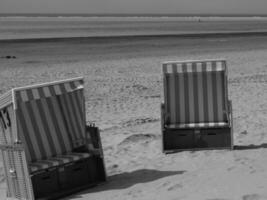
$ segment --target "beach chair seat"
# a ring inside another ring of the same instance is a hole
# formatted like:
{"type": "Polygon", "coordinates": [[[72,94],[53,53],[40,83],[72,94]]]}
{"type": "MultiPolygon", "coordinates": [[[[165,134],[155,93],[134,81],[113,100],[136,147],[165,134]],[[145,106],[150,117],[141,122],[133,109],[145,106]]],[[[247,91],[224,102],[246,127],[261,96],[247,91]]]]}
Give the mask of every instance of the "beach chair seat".
{"type": "Polygon", "coordinates": [[[106,176],[101,141],[98,128],[93,125],[87,125],[85,117],[85,104],[82,78],[72,79],[18,88],[14,89],[0,98],[0,146],[3,154],[3,158],[8,189],[7,196],[13,199],[23,199],[27,200],[44,199],[55,199],[106,181],[106,176]]]}
{"type": "Polygon", "coordinates": [[[224,122],[207,122],[205,123],[196,123],[180,124],[171,124],[164,126],[167,128],[174,129],[191,128],[204,128],[221,127],[228,127],[228,123],[224,122]]]}
{"type": "Polygon", "coordinates": [[[161,106],[162,116],[163,152],[171,152],[185,149],[218,148],[232,148],[232,109],[231,102],[228,98],[227,81],[227,68],[225,60],[201,60],[197,61],[166,62],[163,64],[164,103],[161,106]]]}
{"type": "Polygon", "coordinates": [[[29,163],[29,165],[30,173],[33,174],[33,173],[41,170],[45,170],[49,168],[61,166],[77,161],[88,158],[91,156],[90,153],[67,153],[69,154],[59,155],[54,157],[48,158],[44,160],[40,160],[35,162],[29,163]]]}

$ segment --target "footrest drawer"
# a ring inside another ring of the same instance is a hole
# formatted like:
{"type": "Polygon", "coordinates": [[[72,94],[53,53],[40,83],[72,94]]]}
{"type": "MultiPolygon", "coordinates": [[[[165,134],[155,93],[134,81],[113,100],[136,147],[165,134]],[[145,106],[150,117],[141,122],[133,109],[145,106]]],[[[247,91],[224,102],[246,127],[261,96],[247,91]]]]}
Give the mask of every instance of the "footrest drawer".
{"type": "Polygon", "coordinates": [[[59,183],[61,189],[67,189],[75,187],[78,187],[83,185],[88,184],[88,161],[86,158],[85,160],[81,160],[61,167],[58,169],[59,183]]]}
{"type": "Polygon", "coordinates": [[[223,129],[205,129],[201,130],[201,136],[198,138],[196,138],[196,147],[199,148],[218,148],[227,147],[231,147],[231,134],[230,129],[225,128],[223,129]]]}
{"type": "Polygon", "coordinates": [[[174,131],[170,130],[167,130],[163,135],[163,145],[165,150],[179,149],[183,149],[194,148],[194,134],[193,130],[179,130],[179,132],[175,130],[174,131]]]}
{"type": "Polygon", "coordinates": [[[51,170],[44,171],[39,173],[32,176],[32,182],[34,194],[35,198],[40,198],[56,192],[59,190],[58,178],[57,169],[52,169],[54,170],[49,169],[51,170]]]}

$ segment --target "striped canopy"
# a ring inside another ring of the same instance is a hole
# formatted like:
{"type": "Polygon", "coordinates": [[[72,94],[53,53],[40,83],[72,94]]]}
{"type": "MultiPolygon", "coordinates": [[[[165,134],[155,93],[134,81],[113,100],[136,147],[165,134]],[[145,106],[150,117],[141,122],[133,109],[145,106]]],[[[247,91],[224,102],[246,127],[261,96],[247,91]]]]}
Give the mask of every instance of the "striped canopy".
{"type": "Polygon", "coordinates": [[[163,63],[165,107],[165,124],[174,128],[200,127],[211,126],[224,126],[228,124],[227,105],[227,74],[226,61],[222,60],[208,60],[206,61],[195,61],[173,62],[169,62],[163,63]]]}
{"type": "Polygon", "coordinates": [[[18,134],[19,139],[21,140],[25,147],[26,156],[28,161],[33,162],[59,155],[65,154],[72,151],[72,149],[80,145],[86,141],[85,126],[85,106],[83,90],[83,79],[79,78],[66,81],[39,85],[14,89],[15,104],[17,120],[18,134]]]}

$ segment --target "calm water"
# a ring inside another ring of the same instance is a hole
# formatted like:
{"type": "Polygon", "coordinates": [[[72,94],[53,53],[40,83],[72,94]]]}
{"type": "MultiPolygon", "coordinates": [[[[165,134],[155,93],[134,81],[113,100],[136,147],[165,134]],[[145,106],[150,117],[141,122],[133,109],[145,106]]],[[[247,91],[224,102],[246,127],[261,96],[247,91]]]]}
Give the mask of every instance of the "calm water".
{"type": "Polygon", "coordinates": [[[10,39],[33,38],[49,38],[72,37],[110,36],[133,35],[149,35],[172,34],[202,33],[223,32],[240,32],[267,31],[267,17],[154,17],[93,17],[65,16],[61,17],[49,16],[33,17],[11,16],[13,17],[0,16],[0,39],[10,39]]]}

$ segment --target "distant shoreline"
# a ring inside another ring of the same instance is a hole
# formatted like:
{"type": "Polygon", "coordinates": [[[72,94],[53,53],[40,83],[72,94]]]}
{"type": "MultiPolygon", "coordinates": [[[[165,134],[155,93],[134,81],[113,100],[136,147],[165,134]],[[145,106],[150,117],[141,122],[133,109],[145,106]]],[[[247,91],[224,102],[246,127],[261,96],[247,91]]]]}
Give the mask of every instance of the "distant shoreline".
{"type": "Polygon", "coordinates": [[[19,16],[26,17],[78,17],[76,16],[83,17],[267,17],[267,14],[216,14],[211,14],[191,13],[180,14],[174,13],[163,13],[159,14],[153,13],[130,13],[126,14],[112,13],[90,13],[92,14],[84,13],[0,13],[0,17],[21,17],[19,16]]]}
{"type": "Polygon", "coordinates": [[[238,37],[242,37],[263,36],[267,36],[267,31],[246,31],[242,32],[218,32],[204,33],[172,34],[165,34],[143,35],[121,35],[103,36],[99,36],[77,37],[62,37],[40,38],[28,38],[22,39],[24,38],[14,39],[0,39],[0,43],[27,43],[31,42],[34,43],[39,42],[37,43],[48,42],[63,42],[70,41],[68,42],[81,41],[101,41],[105,40],[106,42],[110,41],[119,40],[133,40],[137,39],[139,40],[163,38],[178,38],[182,39],[191,38],[205,38],[238,37]]]}

